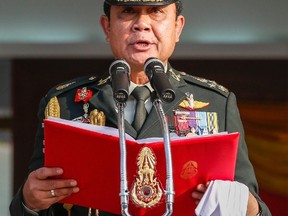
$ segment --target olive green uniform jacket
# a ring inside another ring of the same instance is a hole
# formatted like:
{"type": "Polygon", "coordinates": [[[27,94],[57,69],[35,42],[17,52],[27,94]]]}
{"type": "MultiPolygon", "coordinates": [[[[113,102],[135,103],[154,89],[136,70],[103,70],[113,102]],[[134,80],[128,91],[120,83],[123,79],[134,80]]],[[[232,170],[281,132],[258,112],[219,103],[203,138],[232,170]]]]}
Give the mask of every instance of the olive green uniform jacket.
{"type": "MultiPolygon", "coordinates": [[[[267,207],[258,196],[258,187],[253,168],[248,157],[247,147],[244,138],[244,132],[236,102],[235,95],[213,81],[191,76],[183,72],[178,72],[169,66],[167,74],[176,94],[176,98],[171,104],[163,104],[164,113],[169,116],[173,115],[173,110],[179,109],[178,105],[186,98],[186,92],[192,93],[195,99],[199,101],[209,102],[209,105],[200,111],[216,112],[218,116],[219,131],[236,132],[240,132],[240,138],[236,165],[235,180],[248,186],[249,190],[256,198],[263,211],[263,215],[271,215],[267,207]]],[[[89,102],[89,111],[97,109],[104,112],[106,116],[106,126],[117,127],[117,114],[115,110],[115,103],[113,97],[111,85],[109,77],[107,72],[104,76],[98,78],[94,77],[83,77],[61,84],[50,90],[46,96],[41,100],[39,114],[38,112],[39,123],[33,155],[30,166],[30,172],[44,166],[43,143],[44,138],[42,125],[44,117],[45,108],[52,97],[56,96],[60,105],[60,118],[71,120],[83,115],[83,103],[78,103],[74,102],[75,94],[78,88],[86,87],[93,91],[93,95],[89,102]]],[[[162,132],[156,111],[152,109],[143,126],[143,127],[138,135],[132,126],[127,122],[125,122],[125,128],[126,132],[136,139],[151,137],[162,137],[162,132]]],[[[16,216],[31,215],[23,209],[22,187],[11,202],[10,211],[12,216],[16,216]]],[[[55,204],[48,209],[41,211],[38,215],[61,216],[67,215],[67,211],[63,209],[62,204],[55,204]]],[[[83,207],[74,206],[72,209],[72,216],[81,216],[88,215],[88,209],[83,207]]],[[[100,215],[113,215],[108,213],[100,212],[100,215]]]]}

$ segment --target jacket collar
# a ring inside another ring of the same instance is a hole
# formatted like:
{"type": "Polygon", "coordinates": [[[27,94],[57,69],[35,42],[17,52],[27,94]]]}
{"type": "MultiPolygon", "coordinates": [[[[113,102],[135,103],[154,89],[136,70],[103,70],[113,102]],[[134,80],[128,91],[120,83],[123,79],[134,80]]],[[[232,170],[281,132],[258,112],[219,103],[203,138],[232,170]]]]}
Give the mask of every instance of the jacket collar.
{"type": "MultiPolygon", "coordinates": [[[[92,96],[89,102],[96,108],[104,112],[106,116],[107,120],[108,120],[112,123],[114,127],[118,127],[117,121],[118,117],[117,108],[115,102],[113,98],[113,92],[111,87],[111,83],[109,77],[101,79],[97,86],[98,92],[92,96]]],[[[174,101],[168,104],[163,103],[162,105],[165,114],[170,113],[183,101],[186,96],[184,92],[181,91],[181,87],[186,86],[186,82],[181,78],[180,74],[169,65],[168,66],[167,73],[170,82],[175,92],[176,96],[174,101]]],[[[154,105],[150,113],[145,122],[138,136],[134,128],[125,120],[125,132],[130,135],[135,139],[139,139],[147,137],[155,131],[160,129],[161,125],[157,115],[154,105]]]]}

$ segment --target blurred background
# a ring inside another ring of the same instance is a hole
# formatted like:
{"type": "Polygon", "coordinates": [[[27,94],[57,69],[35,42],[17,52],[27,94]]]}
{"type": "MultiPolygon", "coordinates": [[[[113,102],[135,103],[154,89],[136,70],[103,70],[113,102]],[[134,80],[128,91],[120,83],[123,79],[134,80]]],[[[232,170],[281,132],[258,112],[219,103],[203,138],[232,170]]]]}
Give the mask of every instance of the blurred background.
{"type": "MultiPolygon", "coordinates": [[[[288,23],[288,0],[267,1],[259,0],[242,1],[238,0],[219,0],[213,1],[183,0],[186,25],[179,44],[171,60],[172,66],[191,74],[214,80],[236,93],[243,122],[246,132],[246,137],[250,158],[254,166],[259,183],[261,196],[270,208],[274,215],[288,215],[288,101],[288,23]]],[[[27,169],[33,148],[36,129],[38,104],[41,98],[54,85],[81,75],[100,74],[108,68],[113,59],[99,24],[99,17],[102,13],[103,0],[84,0],[80,1],[68,0],[30,0],[26,1],[14,0],[0,0],[0,174],[0,216],[9,216],[8,207],[13,195],[23,183],[27,175],[27,169]]]]}

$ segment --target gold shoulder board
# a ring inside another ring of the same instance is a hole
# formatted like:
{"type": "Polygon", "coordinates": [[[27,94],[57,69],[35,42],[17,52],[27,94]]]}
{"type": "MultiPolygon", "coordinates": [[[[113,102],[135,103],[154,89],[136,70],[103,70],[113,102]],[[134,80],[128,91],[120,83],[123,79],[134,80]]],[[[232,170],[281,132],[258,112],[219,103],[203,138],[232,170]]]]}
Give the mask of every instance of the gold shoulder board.
{"type": "Polygon", "coordinates": [[[55,96],[51,98],[47,105],[45,109],[45,118],[46,120],[49,116],[53,117],[60,118],[60,106],[58,100],[56,96],[55,96]]]}

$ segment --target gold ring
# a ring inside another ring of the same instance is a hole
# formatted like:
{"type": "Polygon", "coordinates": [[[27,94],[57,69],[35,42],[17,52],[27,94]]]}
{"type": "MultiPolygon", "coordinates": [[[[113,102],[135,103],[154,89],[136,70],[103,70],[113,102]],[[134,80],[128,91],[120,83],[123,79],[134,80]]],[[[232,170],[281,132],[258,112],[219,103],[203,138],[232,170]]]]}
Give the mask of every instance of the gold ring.
{"type": "Polygon", "coordinates": [[[56,197],[55,190],[53,189],[51,190],[50,191],[52,197],[56,197]]]}

